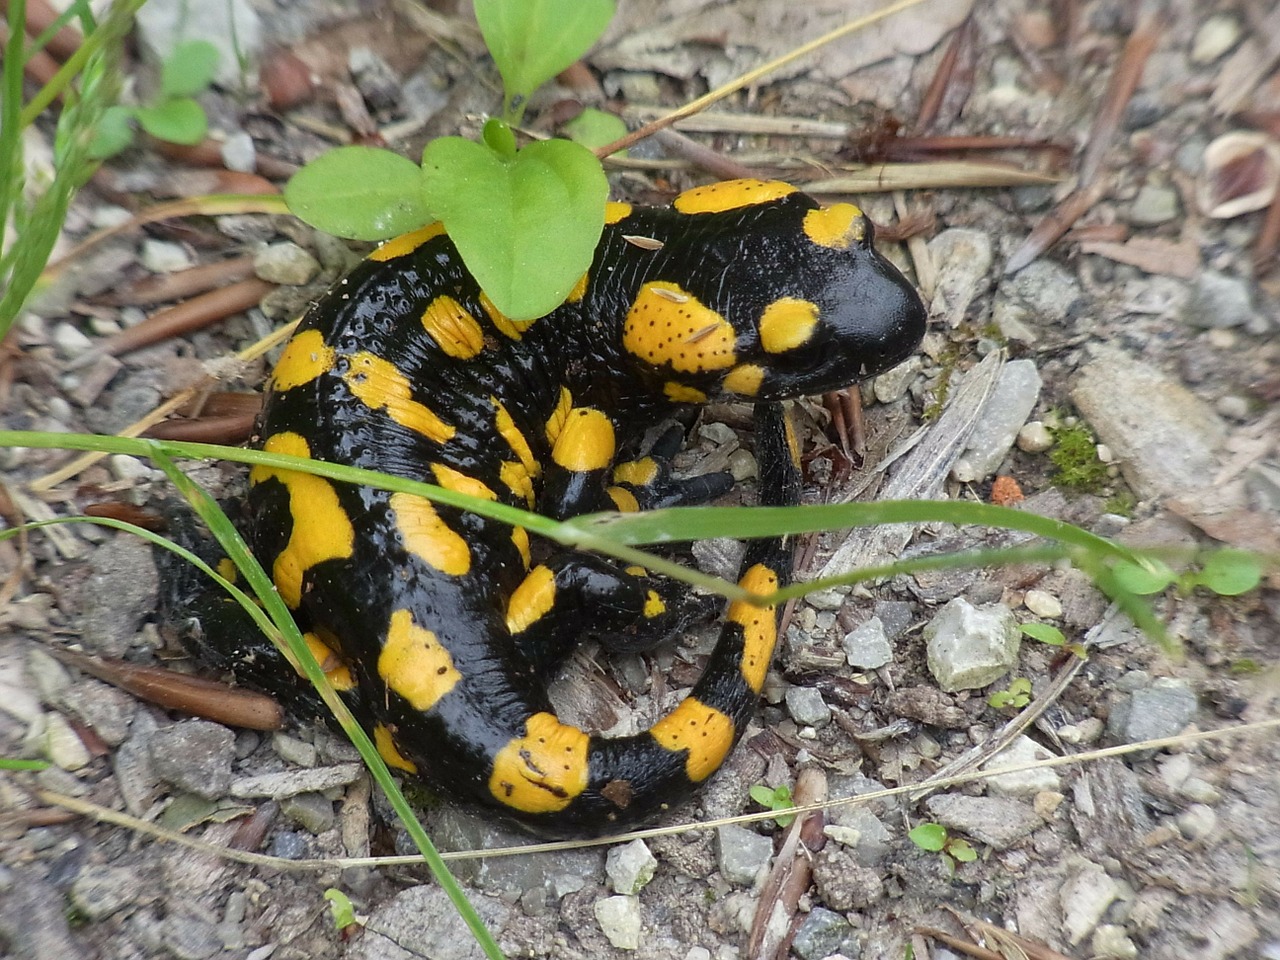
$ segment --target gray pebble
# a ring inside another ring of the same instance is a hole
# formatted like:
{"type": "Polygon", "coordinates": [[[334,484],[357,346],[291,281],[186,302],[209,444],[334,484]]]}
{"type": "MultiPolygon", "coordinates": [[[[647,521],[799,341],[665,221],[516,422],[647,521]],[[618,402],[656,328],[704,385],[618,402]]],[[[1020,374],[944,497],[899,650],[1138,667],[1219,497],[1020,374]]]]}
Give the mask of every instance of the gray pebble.
{"type": "Polygon", "coordinates": [[[1204,804],[1197,803],[1190,806],[1177,816],[1176,822],[1180,832],[1187,840],[1194,841],[1201,840],[1209,836],[1217,825],[1217,815],[1211,806],[1204,804]]]}
{"type": "Polygon", "coordinates": [[[1194,327],[1224,329],[1246,325],[1253,317],[1255,312],[1248,283],[1241,278],[1207,270],[1197,276],[1193,293],[1182,314],[1184,321],[1194,327]]]}
{"type": "Polygon", "coordinates": [[[773,854],[773,844],[770,838],[735,824],[718,827],[716,838],[716,854],[719,868],[726,881],[743,886],[750,886],[754,884],[758,874],[767,866],[773,854]]]}
{"type": "Polygon", "coordinates": [[[282,814],[311,834],[320,834],[333,827],[335,820],[334,803],[320,793],[309,792],[283,799],[280,803],[280,809],[282,814]]]}
{"type": "Polygon", "coordinates": [[[1017,800],[1001,797],[972,797],[956,794],[944,794],[929,798],[925,803],[930,816],[949,830],[958,831],[997,850],[1006,849],[1041,826],[1043,822],[1030,805],[1017,800]]]}
{"type": "Polygon", "coordinates": [[[885,626],[879,617],[874,616],[853,631],[846,635],[843,641],[843,648],[850,666],[860,669],[878,669],[892,661],[892,647],[886,634],[885,626]]]}
{"type": "Polygon", "coordinates": [[[925,627],[928,668],[943,691],[949,692],[986,686],[1005,674],[1016,663],[1021,640],[1020,628],[1011,610],[999,603],[976,607],[963,598],[956,598],[943,607],[925,627]]]}
{"type": "Polygon", "coordinates": [[[1149,184],[1144,184],[1140,189],[1131,206],[1129,217],[1130,222],[1139,226],[1154,226],[1171,221],[1178,217],[1180,212],[1177,192],[1172,187],[1149,184]]]}
{"type": "Polygon", "coordinates": [[[615,948],[627,950],[637,950],[640,944],[641,922],[640,903],[638,898],[633,896],[612,896],[597,901],[594,906],[594,913],[602,931],[615,948]]]}
{"type": "Polygon", "coordinates": [[[319,262],[306,250],[294,243],[286,241],[266,245],[254,254],[254,271],[259,278],[268,282],[297,286],[307,284],[319,274],[321,268],[319,262]]]}
{"type": "Polygon", "coordinates": [[[642,840],[637,839],[627,844],[611,847],[606,856],[605,869],[615,893],[626,895],[635,895],[653,878],[658,862],[642,840]]]}
{"type": "Polygon", "coordinates": [[[825,703],[820,692],[816,688],[793,686],[786,691],[785,701],[789,713],[798,724],[820,728],[830,722],[831,710],[825,703]]]}
{"type": "Polygon", "coordinates": [[[268,855],[290,860],[304,859],[308,853],[308,842],[304,834],[296,831],[283,830],[275,833],[269,846],[268,855]]]}
{"type": "Polygon", "coordinates": [[[792,942],[792,951],[802,960],[821,960],[839,951],[844,941],[853,931],[851,925],[842,915],[822,907],[814,907],[802,923],[792,942]]]}
{"type": "Polygon", "coordinates": [[[1053,446],[1054,441],[1053,434],[1043,422],[1038,420],[1033,420],[1025,424],[1018,432],[1016,442],[1019,449],[1028,453],[1038,453],[1045,452],[1053,446]]]}
{"type": "Polygon", "coordinates": [[[138,894],[141,878],[137,870],[130,867],[114,867],[103,865],[91,865],[82,870],[72,885],[69,894],[72,906],[82,915],[93,921],[100,921],[134,902],[138,894]]]}
{"type": "Polygon", "coordinates": [[[1144,689],[1134,690],[1127,700],[1121,700],[1113,709],[1109,718],[1109,730],[1121,742],[1134,742],[1171,737],[1182,731],[1194,716],[1197,705],[1196,695],[1184,681],[1161,677],[1144,689]]]}
{"type": "Polygon", "coordinates": [[[206,720],[190,720],[157,730],[148,737],[148,747],[153,768],[160,777],[179,789],[210,800],[217,799],[226,794],[231,782],[231,766],[234,754],[234,734],[226,727],[206,720]]]}

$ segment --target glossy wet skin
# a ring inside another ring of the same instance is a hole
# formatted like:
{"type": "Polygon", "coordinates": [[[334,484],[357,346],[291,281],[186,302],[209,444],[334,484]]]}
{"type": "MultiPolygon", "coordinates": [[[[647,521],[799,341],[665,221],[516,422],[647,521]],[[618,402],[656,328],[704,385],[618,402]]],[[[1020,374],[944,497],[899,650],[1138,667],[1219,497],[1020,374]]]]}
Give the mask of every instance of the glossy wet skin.
{"type": "MultiPolygon", "coordinates": [[[[263,448],[374,469],[554,516],[702,501],[724,490],[730,480],[673,481],[662,456],[640,457],[638,439],[667,414],[722,396],[758,402],[825,392],[883,372],[913,352],[924,332],[924,306],[900,273],[872,247],[872,228],[857,208],[843,203],[824,208],[786,184],[741,180],[683,193],[671,210],[614,205],[590,271],[561,308],[533,323],[512,322],[489,304],[439,228],[389,242],[332,289],[307,316],[274,371],[261,428],[263,448]]],[[[589,735],[557,719],[546,694],[547,682],[584,634],[601,633],[620,649],[646,649],[691,622],[685,590],[636,568],[538,548],[523,530],[414,497],[343,485],[288,471],[254,469],[251,497],[254,548],[342,693],[392,766],[416,775],[441,794],[487,807],[545,834],[597,833],[644,819],[687,795],[722,763],[750,717],[776,642],[775,610],[734,605],[705,675],[689,696],[648,731],[615,741],[589,735]]],[[[780,506],[797,501],[799,481],[778,404],[757,403],[761,500],[780,506]]],[[[741,577],[745,589],[764,594],[790,577],[790,549],[776,540],[753,544],[741,577]]]]}

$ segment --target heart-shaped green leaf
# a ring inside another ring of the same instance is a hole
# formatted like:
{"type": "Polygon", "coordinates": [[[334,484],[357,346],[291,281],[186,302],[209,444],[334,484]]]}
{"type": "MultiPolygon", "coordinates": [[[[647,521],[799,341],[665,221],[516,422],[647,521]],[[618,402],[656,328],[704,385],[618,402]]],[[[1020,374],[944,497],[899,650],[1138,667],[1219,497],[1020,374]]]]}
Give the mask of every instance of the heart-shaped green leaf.
{"type": "Polygon", "coordinates": [[[603,32],[614,12],[614,0],[474,0],[475,14],[486,44],[503,78],[508,102],[525,100],[541,85],[572,64],[587,51],[603,32]]]}
{"type": "Polygon", "coordinates": [[[1195,582],[1222,596],[1233,596],[1248,592],[1258,585],[1262,576],[1262,568],[1257,556],[1244,551],[1229,549],[1221,549],[1208,554],[1199,573],[1193,578],[1195,582]]]}
{"type": "Polygon", "coordinates": [[[187,96],[163,101],[154,106],[136,108],[135,116],[145,131],[157,139],[176,144],[191,145],[201,142],[207,133],[207,118],[205,112],[196,101],[187,96]]]}
{"type": "Polygon", "coordinates": [[[558,306],[589,267],[601,233],[608,186],[597,158],[582,146],[563,140],[536,142],[525,147],[513,157],[503,157],[483,144],[451,136],[433,141],[424,149],[422,176],[424,202],[431,214],[443,222],[467,266],[499,310],[518,321],[543,316],[558,306]]]}
{"type": "Polygon", "coordinates": [[[193,96],[203,91],[211,84],[216,72],[219,56],[217,48],[206,40],[188,40],[177,45],[162,65],[161,84],[162,94],[167,97],[193,96]]]}
{"type": "Polygon", "coordinates": [[[390,151],[367,147],[352,146],[338,148],[324,154],[301,169],[285,184],[284,197],[291,212],[312,226],[334,235],[361,240],[382,240],[416,229],[432,219],[421,199],[421,170],[411,161],[390,151]]]}

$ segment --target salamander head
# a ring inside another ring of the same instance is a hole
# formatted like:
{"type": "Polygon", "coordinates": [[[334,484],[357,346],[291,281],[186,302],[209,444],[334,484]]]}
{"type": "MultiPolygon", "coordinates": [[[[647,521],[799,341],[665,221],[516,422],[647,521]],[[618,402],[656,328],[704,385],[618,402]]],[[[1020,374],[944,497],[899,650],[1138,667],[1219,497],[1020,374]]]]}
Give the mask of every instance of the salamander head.
{"type": "Polygon", "coordinates": [[[909,357],[917,348],[925,331],[927,314],[919,295],[897,268],[873,247],[873,224],[851,204],[839,204],[810,211],[803,224],[808,241],[789,253],[781,265],[786,281],[761,280],[771,293],[753,324],[738,341],[738,364],[726,374],[722,385],[725,392],[761,399],[781,399],[836,390],[887,371],[909,357]],[[754,367],[764,371],[758,389],[750,391],[752,377],[740,371],[754,367]]]}
{"type": "Polygon", "coordinates": [[[892,368],[915,352],[925,331],[926,311],[916,291],[895,267],[873,248],[873,226],[858,207],[845,203],[822,208],[812,198],[783,184],[775,196],[731,209],[689,214],[686,234],[665,251],[679,267],[680,280],[657,279],[644,283],[625,317],[622,345],[645,377],[658,379],[669,400],[697,402],[716,396],[779,400],[839,389],[892,368]]]}

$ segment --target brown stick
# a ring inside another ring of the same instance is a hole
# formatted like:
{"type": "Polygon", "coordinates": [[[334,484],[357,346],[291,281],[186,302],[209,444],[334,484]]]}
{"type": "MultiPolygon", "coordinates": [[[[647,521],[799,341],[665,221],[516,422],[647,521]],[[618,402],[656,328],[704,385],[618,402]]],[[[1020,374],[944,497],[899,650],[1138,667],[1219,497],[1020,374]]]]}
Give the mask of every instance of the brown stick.
{"type": "Polygon", "coordinates": [[[1151,13],[1137,24],[1125,45],[1121,58],[1110,79],[1101,108],[1090,131],[1088,143],[1081,163],[1079,179],[1081,187],[1089,186],[1098,174],[1106,153],[1110,147],[1122,116],[1140,79],[1147,60],[1154,49],[1163,31],[1163,17],[1158,13],[1151,13]]]}
{"type": "Polygon", "coordinates": [[[100,353],[119,355],[173,337],[199,330],[218,320],[254,306],[277,285],[255,278],[251,278],[207,293],[172,307],[160,310],[142,322],[106,339],[99,348],[100,353]]]}
{"type": "Polygon", "coordinates": [[[248,255],[198,266],[172,273],[150,276],[124,289],[100,298],[99,302],[113,306],[152,306],[195,296],[216,288],[239,282],[253,275],[253,258],[248,255]]]}
{"type": "Polygon", "coordinates": [[[1005,267],[1005,274],[1012,274],[1028,265],[1055,242],[1086,212],[1106,193],[1107,185],[1099,181],[1075,192],[1064,200],[1041,220],[1011,257],[1005,267]]]}
{"type": "Polygon", "coordinates": [[[58,647],[45,647],[55,658],[84,672],[166,709],[179,710],[229,725],[258,730],[277,730],[283,726],[284,711],[276,701],[265,695],[156,667],[142,667],[122,661],[94,658],[58,647]]]}

